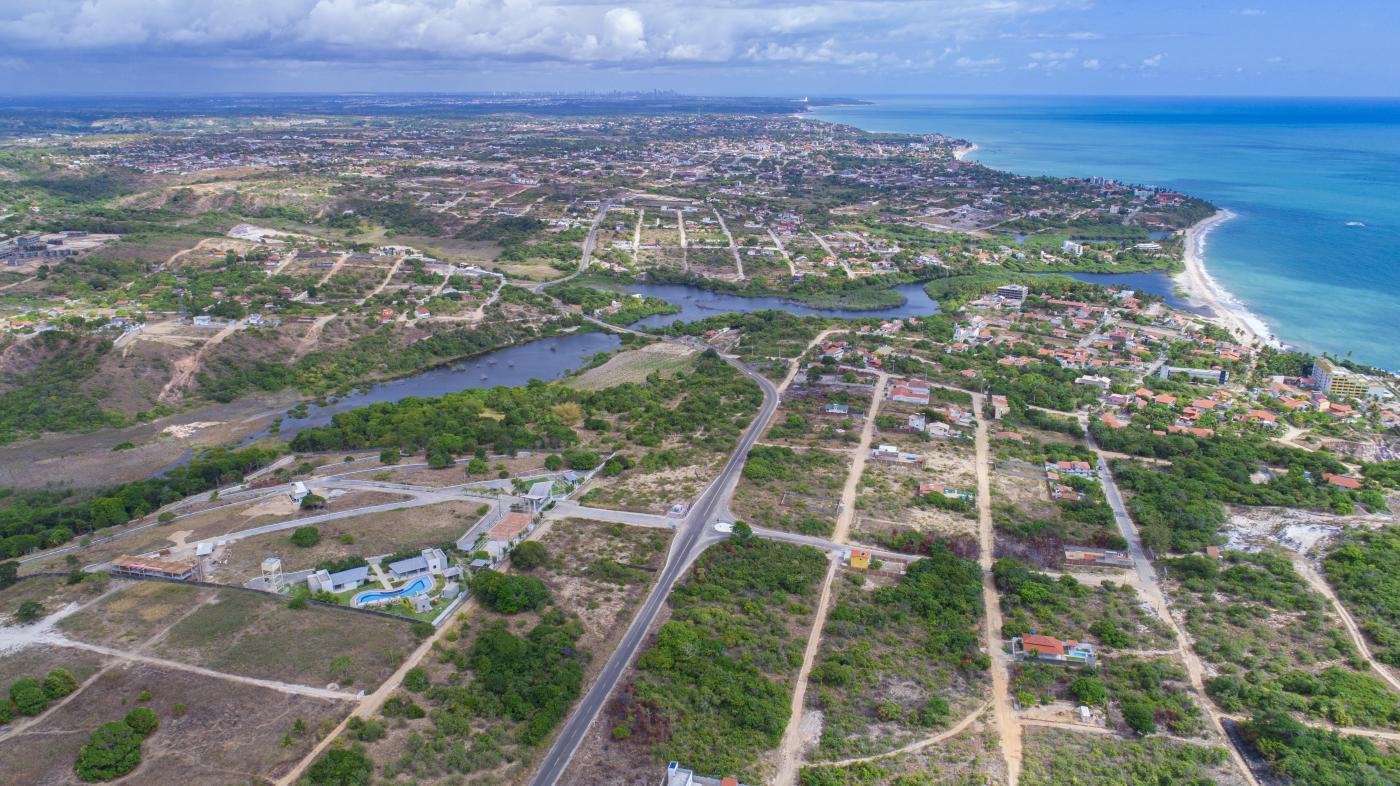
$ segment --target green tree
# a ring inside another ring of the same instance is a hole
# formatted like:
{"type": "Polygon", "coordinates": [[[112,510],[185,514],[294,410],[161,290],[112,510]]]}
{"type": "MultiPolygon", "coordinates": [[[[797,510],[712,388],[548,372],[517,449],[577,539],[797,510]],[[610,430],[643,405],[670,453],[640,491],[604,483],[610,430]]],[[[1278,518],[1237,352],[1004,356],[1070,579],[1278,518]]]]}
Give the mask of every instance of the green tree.
{"type": "Polygon", "coordinates": [[[1151,705],[1145,702],[1132,702],[1122,705],[1122,713],[1126,724],[1132,729],[1140,734],[1145,735],[1155,732],[1156,726],[1153,711],[1151,705]]]}
{"type": "Polygon", "coordinates": [[[49,699],[38,681],[30,678],[24,678],[17,681],[10,686],[9,695],[20,713],[27,716],[36,716],[42,713],[48,707],[49,699]]]}
{"type": "Polygon", "coordinates": [[[292,544],[303,548],[309,548],[315,546],[320,542],[321,538],[320,531],[315,527],[308,526],[295,529],[290,539],[292,544]]]}
{"type": "Polygon", "coordinates": [[[1107,701],[1108,695],[1107,689],[1101,681],[1095,678],[1085,676],[1074,680],[1069,686],[1069,691],[1079,703],[1087,705],[1102,705],[1107,701]]]}
{"type": "Polygon", "coordinates": [[[429,680],[425,671],[421,668],[414,668],[406,672],[404,678],[404,686],[409,690],[415,692],[421,692],[427,689],[429,684],[429,680]]]}
{"type": "Polygon", "coordinates": [[[474,457],[466,466],[466,474],[470,476],[483,476],[487,474],[490,468],[488,463],[483,459],[479,457],[474,457]]]}
{"type": "Polygon", "coordinates": [[[511,564],[523,570],[529,571],[548,563],[548,551],[541,543],[532,540],[520,543],[511,553],[511,564]]]}
{"type": "MultiPolygon", "coordinates": [[[[326,506],[327,502],[326,498],[313,493],[307,493],[302,499],[300,503],[300,509],[307,510],[319,509],[326,506]]],[[[320,540],[318,535],[317,541],[320,540]]],[[[315,545],[314,543],[309,545],[315,545]]]]}
{"type": "Polygon", "coordinates": [[[147,707],[138,707],[130,711],[124,718],[124,722],[143,737],[152,734],[159,726],[158,717],[154,711],[147,707]]]}
{"type": "Polygon", "coordinates": [[[39,619],[43,614],[44,608],[36,601],[28,600],[21,603],[18,608],[15,615],[17,620],[22,623],[28,623],[39,619]]]}
{"type": "Polygon", "coordinates": [[[313,786],[369,786],[373,773],[373,763],[366,754],[363,746],[358,744],[346,749],[331,749],[307,769],[306,779],[313,786]]]}
{"type": "Polygon", "coordinates": [[[338,681],[343,681],[348,678],[353,664],[351,658],[345,655],[340,655],[332,658],[328,665],[328,669],[330,676],[338,681]]]}
{"type": "Polygon", "coordinates": [[[381,450],[379,459],[382,464],[389,465],[394,465],[400,462],[401,452],[399,448],[395,447],[386,447],[381,450]]]}
{"type": "Polygon", "coordinates": [[[562,469],[564,462],[563,458],[558,454],[551,454],[545,458],[544,466],[547,470],[556,471],[562,469]]]}
{"type": "Polygon", "coordinates": [[[17,582],[18,570],[18,562],[12,561],[8,561],[0,562],[0,589],[8,587],[17,582]]]}
{"type": "Polygon", "coordinates": [[[131,772],[140,764],[143,736],[129,725],[117,720],[102,725],[92,733],[88,742],[79,751],[75,764],[75,770],[79,778],[85,781],[103,781],[115,779],[131,772]]]}
{"type": "Polygon", "coordinates": [[[59,668],[51,671],[46,675],[42,686],[45,694],[51,700],[61,698],[74,692],[79,686],[77,679],[66,669],[59,668]]]}

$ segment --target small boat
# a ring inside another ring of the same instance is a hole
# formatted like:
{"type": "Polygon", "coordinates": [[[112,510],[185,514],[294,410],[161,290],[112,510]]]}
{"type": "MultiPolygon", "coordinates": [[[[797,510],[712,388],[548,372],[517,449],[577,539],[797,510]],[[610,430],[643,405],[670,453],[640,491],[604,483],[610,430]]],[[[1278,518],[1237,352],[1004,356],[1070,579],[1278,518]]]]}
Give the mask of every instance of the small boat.
{"type": "Polygon", "coordinates": [[[486,374],[482,374],[480,378],[484,380],[489,378],[490,377],[486,374]]]}
{"type": "Polygon", "coordinates": [[[1346,222],[1346,226],[1357,227],[1364,227],[1367,225],[1364,222],[1352,220],[1346,222]]]}

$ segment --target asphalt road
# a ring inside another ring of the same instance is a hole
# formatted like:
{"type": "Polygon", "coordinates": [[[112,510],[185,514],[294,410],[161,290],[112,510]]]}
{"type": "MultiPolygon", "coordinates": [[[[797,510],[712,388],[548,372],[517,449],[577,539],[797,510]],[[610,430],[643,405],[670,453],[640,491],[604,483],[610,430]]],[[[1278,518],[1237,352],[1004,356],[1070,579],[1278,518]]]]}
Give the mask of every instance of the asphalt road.
{"type": "Polygon", "coordinates": [[[779,405],[779,397],[774,384],[733,359],[730,363],[760,385],[764,393],[764,403],[716,479],[709,485],[677,527],[677,535],[660,576],[633,619],[624,636],[541,762],[530,786],[555,786],[629,664],[639,651],[648,631],[676,583],[690,565],[706,548],[727,537],[713,529],[713,523],[728,514],[728,504],[748,452],[779,405]]]}

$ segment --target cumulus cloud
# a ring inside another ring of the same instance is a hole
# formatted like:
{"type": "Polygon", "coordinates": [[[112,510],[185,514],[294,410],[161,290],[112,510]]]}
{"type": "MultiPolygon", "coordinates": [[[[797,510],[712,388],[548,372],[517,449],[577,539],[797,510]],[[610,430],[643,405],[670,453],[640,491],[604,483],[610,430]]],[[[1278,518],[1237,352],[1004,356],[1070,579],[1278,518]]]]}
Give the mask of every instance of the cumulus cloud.
{"type": "Polygon", "coordinates": [[[316,61],[440,60],[517,62],[546,60],[604,64],[703,63],[778,61],[845,64],[914,62],[932,41],[941,46],[979,35],[995,35],[999,27],[1025,16],[1084,6],[1084,0],[854,0],[845,3],[816,0],[658,0],[646,2],[575,0],[5,0],[0,5],[0,45],[15,53],[138,54],[143,57],[213,57],[316,61]],[[899,41],[907,51],[895,52],[899,41]]]}
{"type": "Polygon", "coordinates": [[[1100,60],[1096,58],[1090,58],[1082,61],[1081,63],[1081,67],[1087,70],[1097,70],[1101,68],[1102,64],[1100,60]]]}
{"type": "Polygon", "coordinates": [[[1167,56],[1165,53],[1157,53],[1142,60],[1141,66],[1146,69],[1154,69],[1158,67],[1167,56]]]}
{"type": "Polygon", "coordinates": [[[972,58],[963,56],[955,60],[954,64],[957,68],[970,71],[982,71],[999,70],[1001,65],[1001,59],[996,57],[986,58],[972,58]]]}

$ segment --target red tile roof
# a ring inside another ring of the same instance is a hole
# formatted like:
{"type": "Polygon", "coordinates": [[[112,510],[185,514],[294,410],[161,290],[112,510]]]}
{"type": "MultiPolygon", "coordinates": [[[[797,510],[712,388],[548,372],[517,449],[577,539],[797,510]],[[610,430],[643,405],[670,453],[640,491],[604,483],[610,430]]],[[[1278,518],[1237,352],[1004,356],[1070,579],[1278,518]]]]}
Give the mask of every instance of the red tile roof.
{"type": "Polygon", "coordinates": [[[1065,648],[1063,642],[1054,637],[1035,634],[1027,634],[1022,637],[1022,644],[1025,649],[1053,655],[1065,655],[1065,648]]]}

